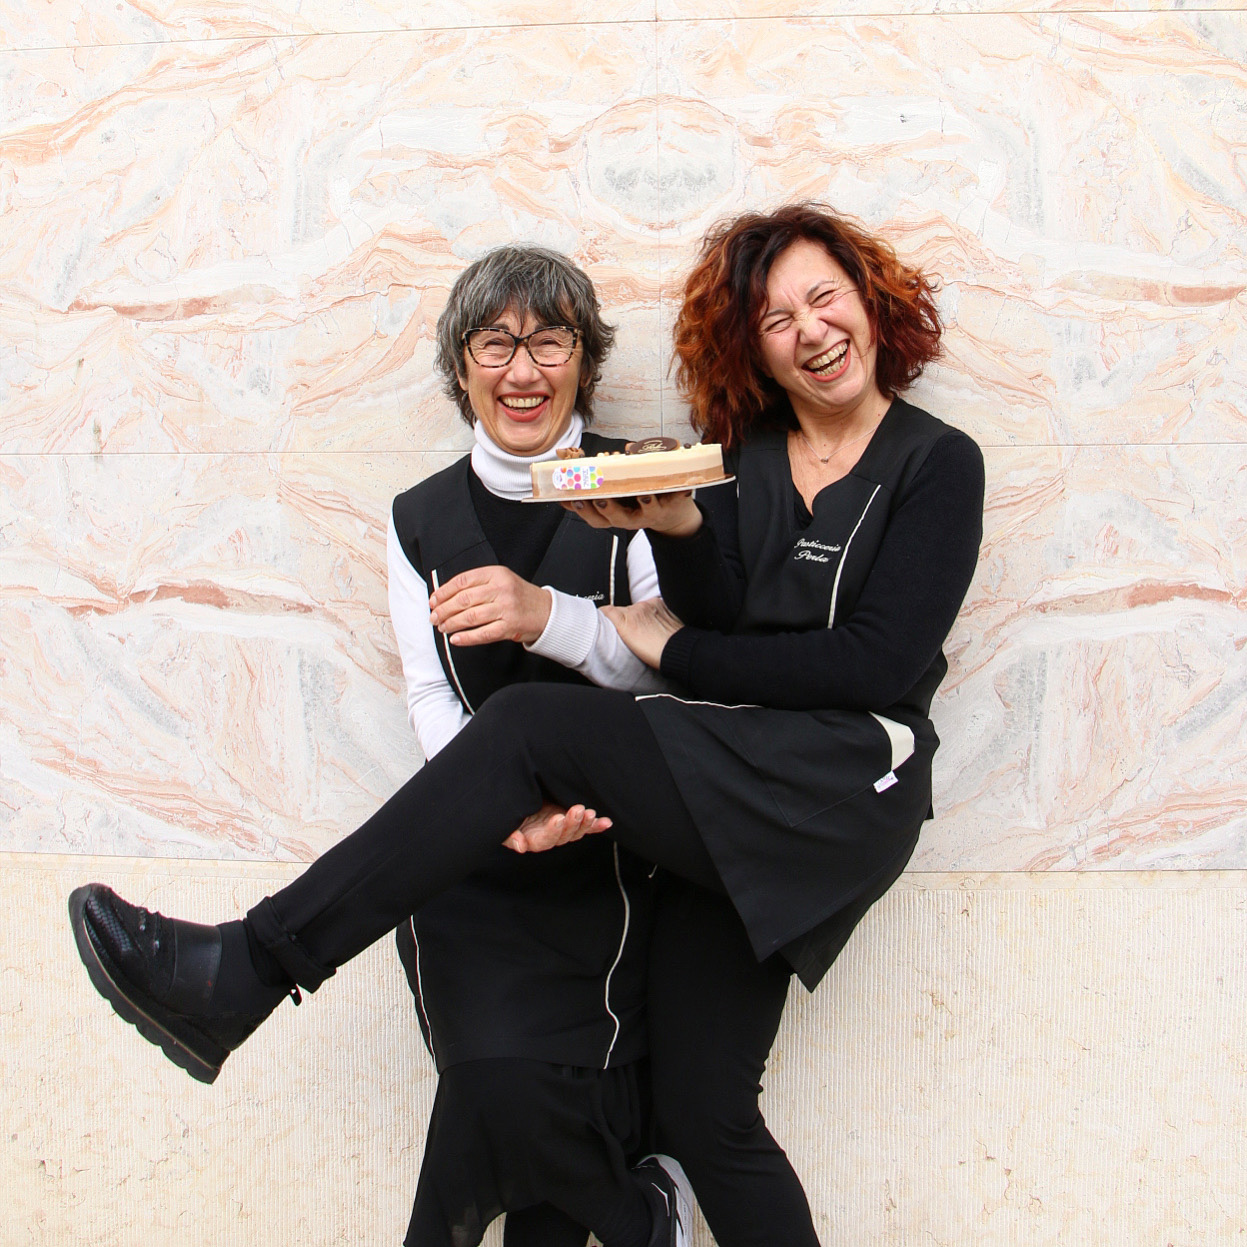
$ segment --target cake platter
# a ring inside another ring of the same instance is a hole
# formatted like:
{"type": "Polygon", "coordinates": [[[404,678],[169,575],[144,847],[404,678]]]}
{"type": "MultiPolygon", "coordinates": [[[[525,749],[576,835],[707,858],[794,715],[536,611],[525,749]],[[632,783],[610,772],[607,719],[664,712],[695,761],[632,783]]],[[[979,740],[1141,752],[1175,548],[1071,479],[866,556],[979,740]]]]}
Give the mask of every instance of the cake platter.
{"type": "MultiPolygon", "coordinates": [[[[635,499],[638,493],[635,489],[601,487],[592,489],[566,490],[556,496],[526,497],[519,500],[526,503],[567,503],[579,501],[622,499],[635,499]]],[[[638,491],[645,496],[690,492],[731,482],[737,478],[733,475],[724,475],[714,479],[638,491]]]]}
{"type": "Polygon", "coordinates": [[[615,499],[675,493],[731,481],[724,467],[721,445],[710,443],[680,445],[676,438],[660,435],[626,443],[623,450],[607,450],[588,456],[578,447],[560,448],[555,455],[531,463],[533,491],[529,501],[572,501],[585,498],[615,499]]]}

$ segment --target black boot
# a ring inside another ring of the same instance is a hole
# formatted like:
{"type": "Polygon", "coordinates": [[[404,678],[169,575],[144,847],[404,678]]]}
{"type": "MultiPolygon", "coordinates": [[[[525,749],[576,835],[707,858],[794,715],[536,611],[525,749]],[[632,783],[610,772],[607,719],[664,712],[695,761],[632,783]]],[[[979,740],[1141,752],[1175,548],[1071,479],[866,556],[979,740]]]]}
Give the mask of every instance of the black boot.
{"type": "Polygon", "coordinates": [[[213,1083],[230,1051],[240,1045],[289,993],[298,1001],[297,987],[264,985],[257,980],[240,992],[235,984],[229,1009],[223,1006],[217,989],[222,959],[222,928],[173,919],[128,903],[103,884],[92,884],[76,889],[69,898],[69,911],[78,951],[94,986],[120,1016],[165,1053],[170,1060],[201,1082],[213,1083]]]}
{"type": "Polygon", "coordinates": [[[691,1247],[693,1192],[687,1176],[678,1161],[667,1155],[655,1153],[643,1158],[631,1171],[640,1182],[653,1212],[653,1226],[649,1247],[691,1247]]]}

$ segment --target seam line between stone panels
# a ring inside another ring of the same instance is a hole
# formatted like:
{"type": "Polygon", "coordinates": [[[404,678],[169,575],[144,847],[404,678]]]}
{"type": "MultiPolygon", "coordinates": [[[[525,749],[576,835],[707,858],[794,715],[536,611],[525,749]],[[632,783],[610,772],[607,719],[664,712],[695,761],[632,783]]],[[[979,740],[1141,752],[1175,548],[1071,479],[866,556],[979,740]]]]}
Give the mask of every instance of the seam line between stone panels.
{"type": "Polygon", "coordinates": [[[660,17],[656,1],[654,18],[606,19],[572,22],[502,22],[473,25],[443,25],[373,28],[333,31],[280,32],[273,31],[227,36],[191,36],[158,40],[128,40],[100,43],[18,45],[0,49],[0,56],[47,52],[101,50],[113,48],[175,46],[286,39],[290,40],[482,30],[554,29],[637,25],[751,21],[827,21],[935,18],[940,20],[979,19],[986,17],[1102,17],[1150,15],[1244,14],[1244,10],[1233,4],[1185,7],[1175,1],[1170,8],[1115,9],[1107,6],[1056,10],[1049,8],[918,11],[877,10],[868,12],[787,13],[752,16],[733,14],[706,17],[692,16],[660,17]]]}
{"type": "Polygon", "coordinates": [[[669,348],[665,341],[664,322],[663,318],[665,297],[664,240],[662,205],[661,86],[663,69],[661,58],[662,23],[658,18],[658,0],[655,0],[654,54],[655,128],[655,165],[657,220],[658,274],[657,325],[659,338],[657,384],[660,434],[668,434],[665,405],[667,372],[663,370],[662,361],[668,358],[669,348]]]}
{"type": "MultiPolygon", "coordinates": [[[[0,448],[0,460],[6,459],[136,457],[162,456],[171,458],[262,457],[279,456],[330,457],[396,455],[462,455],[471,448],[420,448],[407,450],[380,447],[372,449],[231,449],[182,451],[174,450],[144,450],[6,451],[0,448]]],[[[1175,450],[1204,448],[1247,449],[1247,441],[1202,442],[1184,441],[1149,442],[1090,442],[1080,443],[1058,442],[990,441],[979,438],[977,443],[984,449],[1048,450],[1088,450],[1109,449],[1132,450],[1157,449],[1175,450]]]]}
{"type": "Polygon", "coordinates": [[[441,25],[296,32],[273,31],[223,36],[191,36],[150,40],[124,40],[111,42],[43,45],[22,45],[0,49],[0,56],[7,55],[65,51],[69,52],[121,48],[184,46],[192,44],[249,43],[268,41],[434,33],[448,33],[460,31],[486,31],[545,30],[648,25],[660,19],[653,17],[551,22],[490,22],[473,25],[441,25]]]}

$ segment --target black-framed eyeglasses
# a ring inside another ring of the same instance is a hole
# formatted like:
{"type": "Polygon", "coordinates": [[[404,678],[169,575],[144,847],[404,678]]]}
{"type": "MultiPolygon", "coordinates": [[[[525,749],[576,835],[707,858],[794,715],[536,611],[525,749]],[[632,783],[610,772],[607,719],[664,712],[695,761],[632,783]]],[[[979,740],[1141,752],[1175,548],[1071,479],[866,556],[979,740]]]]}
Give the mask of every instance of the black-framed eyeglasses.
{"type": "Polygon", "coordinates": [[[504,367],[511,362],[519,348],[523,346],[536,365],[555,366],[566,363],[574,353],[581,331],[569,326],[558,325],[541,327],[522,337],[498,327],[480,327],[467,330],[461,337],[461,342],[477,365],[491,368],[504,367]]]}

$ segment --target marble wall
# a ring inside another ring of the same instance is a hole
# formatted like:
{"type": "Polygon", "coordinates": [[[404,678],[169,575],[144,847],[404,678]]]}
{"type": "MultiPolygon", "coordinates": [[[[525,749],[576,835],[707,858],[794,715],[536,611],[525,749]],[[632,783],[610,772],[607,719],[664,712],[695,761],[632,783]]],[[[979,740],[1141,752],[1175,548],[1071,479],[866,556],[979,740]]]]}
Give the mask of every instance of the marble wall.
{"type": "Polygon", "coordinates": [[[980,13],[970,4],[866,16],[828,4],[627,2],[605,22],[586,4],[549,18],[535,5],[73,4],[8,5],[0,50],[0,326],[0,845],[12,850],[282,859],[312,856],[365,814],[413,767],[384,595],[383,525],[389,496],[461,451],[468,439],[431,375],[432,327],[453,274],[480,251],[514,237],[563,247],[589,269],[622,333],[602,394],[601,421],[612,430],[683,430],[683,409],[668,374],[666,336],[681,273],[702,230],[742,206],[819,196],[863,217],[942,277],[948,354],[917,387],[918,400],[972,432],[986,449],[990,487],[984,562],[950,646],[954,667],[941,697],[937,812],[914,865],[928,870],[1247,865],[1244,584],[1245,385],[1231,343],[1247,319],[1243,139],[1247,132],[1247,18],[1235,11],[980,13]]]}
{"type": "Polygon", "coordinates": [[[1232,343],[1247,324],[1247,18],[1239,2],[1185,7],[1165,0],[1004,0],[620,0],[608,13],[586,0],[545,7],[528,0],[116,0],[0,0],[0,853],[231,860],[240,867],[310,859],[371,811],[420,761],[403,713],[399,661],[386,615],[384,541],[389,498],[463,452],[470,440],[432,375],[432,328],[454,274],[487,248],[517,238],[565,249],[591,273],[621,334],[600,394],[600,422],[611,431],[683,433],[686,415],[668,372],[668,333],[681,276],[704,229],[741,208],[815,196],[860,216],[941,277],[947,355],[916,387],[916,400],[978,438],[989,467],[986,536],[980,570],[948,647],[952,670],[938,700],[937,812],[913,862],[916,872],[1225,871],[1247,868],[1247,380],[1232,343]]]}
{"type": "Polygon", "coordinates": [[[1247,134],[1247,17],[1236,11],[976,12],[973,4],[858,16],[853,5],[628,1],[605,22],[585,3],[550,17],[535,5],[82,4],[8,5],[0,54],[0,326],[0,844],[9,850],[296,859],[314,854],[370,810],[415,764],[385,608],[383,538],[388,498],[468,444],[431,371],[432,328],[448,283],[467,260],[505,239],[537,240],[569,251],[590,271],[622,333],[602,392],[601,421],[612,430],[683,430],[684,411],[668,374],[667,332],[680,276],[703,229],[742,206],[818,196],[865,218],[942,278],[948,354],[917,387],[918,400],[975,434],[987,453],[990,501],[983,564],[950,647],[954,667],[939,702],[938,810],[914,865],[925,870],[1247,866],[1247,677],[1244,375],[1231,344],[1247,319],[1243,142],[1247,134]]]}

